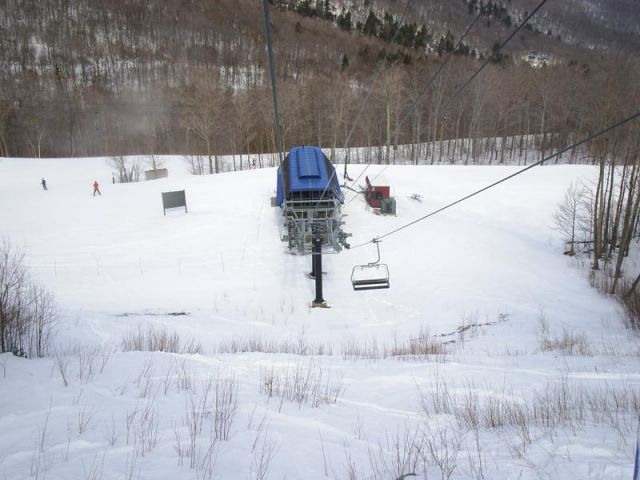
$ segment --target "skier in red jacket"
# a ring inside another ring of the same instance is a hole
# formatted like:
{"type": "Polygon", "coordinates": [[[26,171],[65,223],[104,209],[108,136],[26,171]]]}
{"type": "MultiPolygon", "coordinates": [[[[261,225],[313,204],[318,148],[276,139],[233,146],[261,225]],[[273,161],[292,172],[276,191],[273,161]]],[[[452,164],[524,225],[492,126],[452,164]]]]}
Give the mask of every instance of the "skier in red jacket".
{"type": "Polygon", "coordinates": [[[101,197],[101,193],[99,189],[99,185],[97,181],[94,181],[93,188],[93,196],[97,195],[96,194],[96,193],[100,195],[101,197]]]}

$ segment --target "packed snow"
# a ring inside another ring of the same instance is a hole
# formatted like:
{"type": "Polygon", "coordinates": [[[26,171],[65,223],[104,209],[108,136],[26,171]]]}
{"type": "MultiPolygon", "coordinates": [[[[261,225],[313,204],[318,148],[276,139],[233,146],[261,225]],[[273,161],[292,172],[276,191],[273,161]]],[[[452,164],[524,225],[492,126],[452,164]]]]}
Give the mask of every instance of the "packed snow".
{"type": "MultiPolygon", "coordinates": [[[[487,479],[631,479],[640,384],[640,343],[624,326],[616,303],[593,290],[580,263],[562,255],[564,243],[552,225],[552,216],[571,181],[593,179],[597,172],[590,166],[542,166],[382,241],[382,261],[390,267],[391,289],[354,293],[350,281],[352,268],[377,257],[372,244],[323,257],[324,297],[331,309],[310,308],[315,286],[309,277],[310,257],[290,254],[280,239],[281,211],[269,205],[275,190],[276,169],[258,169],[203,176],[190,176],[181,157],[164,157],[168,179],[115,185],[105,158],[59,159],[0,159],[0,234],[25,249],[30,274],[54,293],[60,315],[50,356],[39,360],[0,355],[0,479],[98,479],[395,479],[415,472],[416,478],[487,479]],[[174,337],[173,350],[192,353],[133,351],[134,338],[149,335],[174,337]],[[163,215],[161,192],[185,189],[189,213],[177,208],[163,215]],[[92,183],[99,181],[102,196],[92,196],[92,183]],[[620,400],[616,409],[608,407],[611,397],[620,400]],[[518,422],[516,410],[529,420],[518,422]]],[[[397,203],[397,216],[376,215],[350,190],[342,211],[352,246],[371,240],[518,169],[504,166],[389,166],[384,172],[397,203]]],[[[366,172],[373,177],[384,167],[375,165],[366,172]]],[[[365,167],[350,166],[352,178],[365,167]]]]}

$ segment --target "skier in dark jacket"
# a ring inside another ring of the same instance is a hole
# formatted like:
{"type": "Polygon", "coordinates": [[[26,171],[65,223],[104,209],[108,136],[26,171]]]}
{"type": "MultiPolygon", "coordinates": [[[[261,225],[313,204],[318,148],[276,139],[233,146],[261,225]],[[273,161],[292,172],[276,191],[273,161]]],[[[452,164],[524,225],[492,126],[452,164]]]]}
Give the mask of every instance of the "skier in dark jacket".
{"type": "Polygon", "coordinates": [[[44,191],[48,190],[47,184],[45,179],[43,178],[42,177],[41,184],[42,186],[44,191]]]}

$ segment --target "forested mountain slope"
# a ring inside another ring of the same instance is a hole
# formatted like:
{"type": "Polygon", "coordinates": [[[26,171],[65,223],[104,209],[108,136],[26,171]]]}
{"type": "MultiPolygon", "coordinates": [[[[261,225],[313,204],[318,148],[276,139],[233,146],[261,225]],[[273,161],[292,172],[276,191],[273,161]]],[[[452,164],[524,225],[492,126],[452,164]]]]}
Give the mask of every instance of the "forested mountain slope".
{"type": "MultiPolygon", "coordinates": [[[[614,99],[630,94],[620,77],[637,70],[640,8],[632,0],[548,2],[527,28],[523,29],[461,99],[443,113],[440,107],[487,55],[491,55],[498,40],[504,39],[538,2],[532,1],[423,0],[411,2],[404,22],[400,22],[406,3],[397,1],[272,0],[272,15],[286,146],[308,142],[329,146],[342,145],[377,64],[386,57],[386,67],[351,142],[356,145],[423,141],[464,136],[546,133],[574,130],[584,123],[583,112],[595,111],[584,102],[598,101],[604,86],[614,99]],[[428,79],[447,55],[456,55],[423,102],[415,102],[428,79]],[[454,52],[454,45],[477,13],[482,17],[463,44],[454,52]],[[532,71],[531,61],[548,64],[546,71],[532,71]],[[547,111],[557,105],[561,111],[547,111]]],[[[0,13],[0,156],[112,155],[126,153],[241,153],[273,150],[272,123],[265,71],[265,44],[261,5],[258,0],[106,1],[90,0],[4,1],[0,13]]]]}

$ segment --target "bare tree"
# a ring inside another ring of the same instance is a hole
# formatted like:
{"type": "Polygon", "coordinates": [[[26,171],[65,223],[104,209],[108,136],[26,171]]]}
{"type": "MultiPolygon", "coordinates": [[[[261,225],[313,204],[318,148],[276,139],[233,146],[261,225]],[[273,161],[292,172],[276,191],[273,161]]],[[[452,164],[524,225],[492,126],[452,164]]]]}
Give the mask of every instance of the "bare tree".
{"type": "Polygon", "coordinates": [[[24,265],[24,253],[16,247],[7,239],[3,239],[0,243],[0,353],[9,351],[22,356],[44,356],[47,352],[56,317],[56,309],[52,295],[43,288],[32,282],[24,265]]]}
{"type": "Polygon", "coordinates": [[[138,182],[140,178],[140,165],[138,159],[126,156],[119,155],[110,157],[106,160],[107,164],[117,172],[119,184],[120,183],[138,182]]]}
{"type": "Polygon", "coordinates": [[[203,157],[199,155],[185,155],[183,158],[184,162],[187,164],[189,171],[192,175],[205,175],[205,167],[203,157]]]}
{"type": "Polygon", "coordinates": [[[31,355],[38,357],[43,357],[48,353],[48,349],[57,317],[57,308],[52,293],[41,286],[31,284],[29,291],[29,298],[30,309],[29,313],[31,326],[29,342],[31,355]]]}
{"type": "Polygon", "coordinates": [[[0,98],[0,155],[5,157],[9,156],[8,144],[8,134],[9,118],[11,111],[10,105],[8,100],[4,98],[0,98]]]}
{"type": "Polygon", "coordinates": [[[580,219],[580,212],[583,207],[586,193],[585,189],[582,185],[572,182],[566,192],[556,211],[553,216],[553,220],[554,228],[562,234],[566,242],[569,244],[570,248],[567,255],[575,255],[576,232],[579,227],[580,219]]]}
{"type": "Polygon", "coordinates": [[[154,170],[160,169],[164,167],[164,162],[161,158],[154,154],[151,154],[146,156],[146,167],[151,169],[154,170]]]}
{"type": "Polygon", "coordinates": [[[382,78],[380,89],[380,94],[381,100],[384,106],[385,129],[385,161],[387,164],[391,163],[391,146],[393,142],[394,152],[399,142],[398,133],[398,127],[401,108],[401,101],[403,94],[405,75],[403,70],[394,68],[386,71],[382,78]]]}
{"type": "Polygon", "coordinates": [[[225,91],[216,80],[209,77],[201,77],[186,88],[183,112],[183,120],[186,127],[193,135],[204,143],[207,157],[209,161],[209,174],[219,173],[220,169],[216,156],[215,167],[214,165],[213,156],[216,151],[215,146],[216,137],[220,134],[219,129],[222,122],[223,108],[225,97],[225,91]]]}
{"type": "Polygon", "coordinates": [[[17,349],[19,345],[20,322],[23,311],[21,307],[26,300],[24,296],[27,280],[27,272],[24,266],[24,253],[13,245],[5,237],[0,244],[0,353],[17,349]]]}
{"type": "Polygon", "coordinates": [[[236,94],[234,98],[236,127],[239,131],[239,136],[242,143],[240,151],[240,169],[242,170],[242,153],[243,149],[247,157],[247,168],[250,168],[250,154],[252,149],[252,145],[258,136],[259,117],[256,113],[255,108],[248,93],[236,94]]]}

